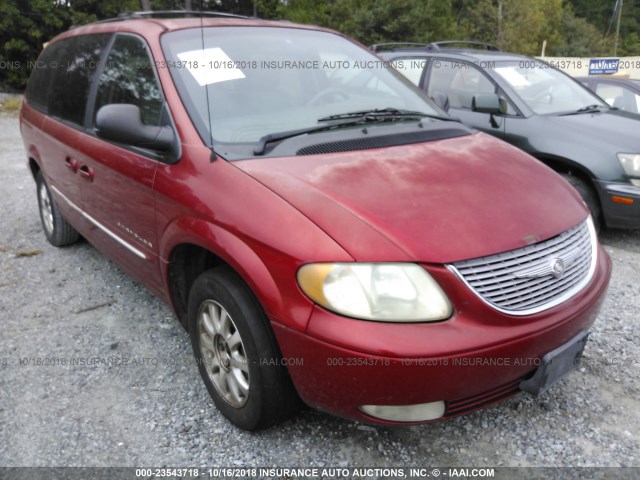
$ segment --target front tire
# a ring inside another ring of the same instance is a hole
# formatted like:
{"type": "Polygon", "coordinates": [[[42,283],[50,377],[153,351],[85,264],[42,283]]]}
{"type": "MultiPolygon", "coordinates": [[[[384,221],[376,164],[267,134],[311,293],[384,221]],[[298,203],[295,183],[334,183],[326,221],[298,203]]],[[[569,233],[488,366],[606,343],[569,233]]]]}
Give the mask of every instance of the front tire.
{"type": "Polygon", "coordinates": [[[570,174],[562,174],[563,178],[576,189],[587,206],[591,214],[596,232],[600,231],[602,223],[602,212],[600,203],[597,195],[593,188],[580,178],[570,174]]]}
{"type": "Polygon", "coordinates": [[[250,290],[234,272],[225,267],[219,267],[202,273],[196,280],[189,294],[189,322],[191,342],[200,373],[209,393],[220,412],[236,426],[249,431],[262,429],[283,421],[295,412],[298,400],[265,314],[250,290]]]}
{"type": "Polygon", "coordinates": [[[36,183],[40,218],[45,235],[49,243],[57,247],[65,246],[74,243],[78,240],[79,236],[78,232],[64,219],[57,205],[53,199],[51,192],[47,185],[42,172],[38,172],[36,176],[36,183]]]}

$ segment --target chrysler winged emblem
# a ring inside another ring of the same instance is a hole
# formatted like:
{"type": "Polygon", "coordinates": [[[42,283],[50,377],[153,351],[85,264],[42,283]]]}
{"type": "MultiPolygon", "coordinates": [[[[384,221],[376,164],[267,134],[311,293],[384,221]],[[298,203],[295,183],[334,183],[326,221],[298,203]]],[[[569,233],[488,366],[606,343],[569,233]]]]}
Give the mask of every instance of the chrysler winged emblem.
{"type": "Polygon", "coordinates": [[[580,252],[577,248],[558,257],[552,256],[537,262],[532,266],[526,267],[513,273],[514,278],[540,278],[548,276],[552,276],[557,279],[563,277],[567,270],[578,257],[580,252]]]}
{"type": "Polygon", "coordinates": [[[557,258],[552,260],[551,264],[552,274],[555,278],[559,278],[562,277],[565,271],[565,266],[563,261],[561,258],[557,258]]]}

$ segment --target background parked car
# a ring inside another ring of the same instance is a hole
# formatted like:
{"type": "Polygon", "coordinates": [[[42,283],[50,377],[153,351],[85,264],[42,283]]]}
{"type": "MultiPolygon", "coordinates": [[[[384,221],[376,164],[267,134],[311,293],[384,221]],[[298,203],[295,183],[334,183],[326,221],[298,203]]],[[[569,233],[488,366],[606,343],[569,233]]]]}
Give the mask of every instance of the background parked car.
{"type": "Polygon", "coordinates": [[[391,61],[395,67],[422,89],[444,109],[467,124],[509,142],[529,153],[565,177],[579,192],[591,211],[595,221],[611,227],[640,228],[640,135],[640,120],[636,115],[612,108],[580,83],[546,63],[531,57],[501,52],[495,47],[475,42],[450,41],[426,45],[406,44],[387,44],[371,46],[384,60],[391,61]]]}
{"type": "Polygon", "coordinates": [[[576,79],[593,91],[610,105],[621,110],[632,113],[640,114],[640,80],[600,76],[592,76],[588,77],[576,77],[576,79]]]}

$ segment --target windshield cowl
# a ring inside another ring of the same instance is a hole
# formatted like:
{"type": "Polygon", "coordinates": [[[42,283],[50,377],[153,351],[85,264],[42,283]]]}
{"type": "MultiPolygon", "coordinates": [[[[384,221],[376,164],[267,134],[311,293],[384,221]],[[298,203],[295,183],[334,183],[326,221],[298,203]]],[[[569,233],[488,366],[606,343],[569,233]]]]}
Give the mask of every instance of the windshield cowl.
{"type": "Polygon", "coordinates": [[[408,114],[404,116],[390,115],[380,115],[373,113],[365,113],[362,115],[357,115],[352,117],[348,114],[343,114],[321,119],[317,122],[324,122],[331,120],[354,118],[354,120],[339,121],[335,123],[327,124],[314,127],[271,133],[264,136],[259,139],[254,150],[254,155],[263,155],[269,143],[289,139],[301,135],[324,131],[328,131],[343,128],[355,127],[375,123],[384,123],[409,120],[420,121],[425,115],[408,114]]]}
{"type": "Polygon", "coordinates": [[[339,128],[325,129],[293,135],[281,140],[268,143],[263,154],[255,155],[256,143],[241,144],[231,143],[221,143],[216,145],[216,154],[229,161],[275,157],[288,157],[322,153],[331,153],[371,149],[414,144],[470,135],[475,132],[464,124],[427,119],[421,122],[379,122],[367,124],[356,124],[339,128]]]}

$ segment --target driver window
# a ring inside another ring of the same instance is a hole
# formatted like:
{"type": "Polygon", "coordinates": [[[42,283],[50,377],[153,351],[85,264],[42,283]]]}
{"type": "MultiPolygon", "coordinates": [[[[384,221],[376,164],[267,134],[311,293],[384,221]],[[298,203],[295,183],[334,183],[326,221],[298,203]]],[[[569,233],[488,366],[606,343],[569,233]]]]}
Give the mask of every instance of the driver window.
{"type": "Polygon", "coordinates": [[[494,85],[480,70],[470,64],[443,60],[434,60],[430,70],[427,94],[433,99],[446,97],[450,108],[456,108],[471,109],[473,96],[477,94],[486,93],[495,93],[496,90],[494,85]]]}
{"type": "Polygon", "coordinates": [[[156,126],[161,124],[163,101],[161,91],[154,73],[153,65],[144,43],[140,38],[129,35],[119,35],[116,39],[108,56],[104,70],[100,78],[94,114],[94,120],[98,110],[103,106],[116,103],[133,104],[140,108],[143,123],[156,126]]]}

